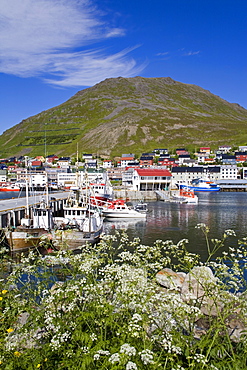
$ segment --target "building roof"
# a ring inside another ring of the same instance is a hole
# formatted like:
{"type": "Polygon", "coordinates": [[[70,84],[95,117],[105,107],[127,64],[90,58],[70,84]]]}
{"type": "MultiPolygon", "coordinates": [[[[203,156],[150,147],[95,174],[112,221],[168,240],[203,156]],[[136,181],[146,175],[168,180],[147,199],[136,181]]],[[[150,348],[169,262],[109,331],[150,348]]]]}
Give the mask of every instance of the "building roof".
{"type": "Polygon", "coordinates": [[[153,160],[153,157],[151,156],[142,156],[141,155],[140,160],[153,160]]]}
{"type": "Polygon", "coordinates": [[[179,158],[190,158],[190,155],[188,154],[183,154],[179,155],[179,158]]]}
{"type": "Polygon", "coordinates": [[[219,166],[209,167],[197,166],[199,167],[173,167],[172,170],[173,173],[180,173],[184,172],[195,173],[212,172],[220,172],[220,168],[219,166]]]}
{"type": "Polygon", "coordinates": [[[172,176],[171,172],[166,169],[153,169],[147,168],[147,169],[142,168],[138,168],[137,170],[136,168],[137,173],[141,176],[159,176],[168,177],[172,176]]]}

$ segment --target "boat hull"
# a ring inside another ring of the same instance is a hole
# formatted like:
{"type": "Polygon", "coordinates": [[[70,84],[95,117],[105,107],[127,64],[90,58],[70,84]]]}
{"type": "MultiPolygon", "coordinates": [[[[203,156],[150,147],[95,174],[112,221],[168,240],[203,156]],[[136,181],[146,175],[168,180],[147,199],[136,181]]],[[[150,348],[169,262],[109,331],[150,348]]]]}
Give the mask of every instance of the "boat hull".
{"type": "Polygon", "coordinates": [[[144,218],[146,217],[146,213],[137,212],[133,211],[134,212],[126,211],[121,211],[115,210],[117,211],[111,210],[107,210],[102,212],[104,217],[109,218],[144,218]]]}
{"type": "Polygon", "coordinates": [[[0,188],[0,192],[9,192],[20,191],[20,188],[0,188]]]}
{"type": "Polygon", "coordinates": [[[75,229],[62,230],[58,230],[54,231],[53,236],[53,242],[57,249],[61,249],[72,250],[80,249],[83,245],[88,244],[95,244],[100,241],[100,237],[102,233],[102,227],[98,230],[93,232],[85,232],[75,229]]]}
{"type": "Polygon", "coordinates": [[[22,252],[37,248],[38,247],[40,242],[43,235],[47,235],[47,237],[49,233],[48,230],[44,230],[43,228],[41,229],[34,229],[30,230],[30,229],[17,230],[11,231],[13,230],[5,230],[5,235],[9,246],[11,251],[14,252],[22,252]]]}
{"type": "Polygon", "coordinates": [[[179,187],[182,189],[186,189],[186,188],[190,190],[193,190],[195,192],[211,192],[220,191],[220,187],[210,187],[196,186],[179,184],[179,187]]]}

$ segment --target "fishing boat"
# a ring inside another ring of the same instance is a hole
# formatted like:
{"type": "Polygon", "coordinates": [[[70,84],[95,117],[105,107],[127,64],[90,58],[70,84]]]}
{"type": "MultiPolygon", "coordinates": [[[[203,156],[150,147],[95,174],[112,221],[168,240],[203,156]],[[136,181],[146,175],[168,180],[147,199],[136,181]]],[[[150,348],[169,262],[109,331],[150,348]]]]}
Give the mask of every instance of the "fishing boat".
{"type": "Polygon", "coordinates": [[[196,195],[195,194],[194,190],[189,188],[190,187],[181,187],[178,194],[172,194],[171,197],[172,200],[176,200],[180,202],[181,203],[194,204],[198,204],[198,196],[196,195]]]}
{"type": "Polygon", "coordinates": [[[4,229],[5,235],[11,252],[25,252],[31,249],[39,248],[41,240],[51,240],[51,231],[53,228],[53,218],[51,209],[43,199],[41,203],[32,207],[30,210],[27,206],[25,216],[21,220],[21,224],[17,226],[13,225],[8,227],[4,229]]]}
{"type": "Polygon", "coordinates": [[[55,228],[53,232],[53,244],[59,249],[71,249],[76,250],[87,243],[94,244],[98,242],[103,230],[103,218],[97,208],[91,205],[89,192],[79,186],[73,187],[63,207],[64,215],[63,217],[55,217],[54,222],[55,228]]]}
{"type": "Polygon", "coordinates": [[[41,201],[31,207],[29,205],[29,201],[28,180],[26,177],[26,201],[25,212],[24,216],[20,221],[20,225],[15,225],[15,217],[13,217],[13,224],[4,229],[5,236],[10,248],[10,252],[25,252],[31,249],[42,247],[40,244],[42,240],[50,242],[51,238],[51,231],[54,227],[52,210],[49,203],[48,192],[48,186],[46,186],[46,193],[42,197],[41,201]]]}
{"type": "Polygon", "coordinates": [[[0,192],[7,192],[20,191],[21,189],[22,188],[18,185],[14,183],[9,183],[5,182],[7,183],[1,183],[0,188],[0,192]]]}
{"type": "Polygon", "coordinates": [[[92,182],[89,184],[91,197],[91,203],[100,206],[105,202],[112,199],[113,197],[113,188],[111,184],[106,181],[105,182],[95,181],[97,182],[92,182]]]}
{"type": "Polygon", "coordinates": [[[104,207],[102,207],[102,213],[104,217],[109,218],[145,218],[146,216],[146,212],[141,212],[130,207],[126,204],[124,200],[120,199],[116,199],[118,200],[113,200],[106,203],[104,207]]]}
{"type": "Polygon", "coordinates": [[[186,183],[182,183],[176,184],[179,189],[183,189],[184,188],[192,190],[196,192],[199,191],[220,191],[220,186],[218,185],[214,182],[208,179],[209,180],[205,179],[200,178],[192,180],[191,184],[186,183]]]}

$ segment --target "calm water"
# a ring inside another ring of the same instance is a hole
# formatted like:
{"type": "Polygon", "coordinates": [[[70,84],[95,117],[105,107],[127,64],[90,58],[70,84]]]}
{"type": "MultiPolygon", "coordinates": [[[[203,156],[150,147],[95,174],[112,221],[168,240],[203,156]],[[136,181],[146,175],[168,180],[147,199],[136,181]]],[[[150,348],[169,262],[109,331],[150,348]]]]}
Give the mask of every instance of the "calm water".
{"type": "MultiPolygon", "coordinates": [[[[197,193],[199,198],[199,203],[195,205],[172,203],[167,203],[162,201],[148,202],[149,211],[145,220],[139,219],[132,220],[108,221],[104,221],[104,233],[113,233],[117,229],[122,229],[126,230],[130,238],[139,237],[143,244],[151,245],[156,239],[171,240],[176,243],[180,240],[185,238],[189,240],[188,249],[192,252],[199,253],[203,259],[206,257],[206,248],[205,239],[201,231],[194,227],[199,223],[205,223],[210,229],[210,238],[214,238],[221,239],[222,235],[226,229],[234,229],[238,237],[228,239],[232,245],[236,247],[238,238],[247,237],[247,193],[241,192],[207,192],[203,193],[197,193]]],[[[19,196],[18,192],[9,192],[5,193],[0,193],[0,199],[6,199],[19,196]]]]}
{"type": "Polygon", "coordinates": [[[178,241],[184,238],[189,239],[188,249],[192,252],[199,253],[204,260],[206,256],[206,248],[205,239],[202,232],[194,227],[199,223],[205,223],[210,229],[210,238],[214,238],[221,239],[222,235],[226,229],[234,229],[238,238],[231,237],[229,241],[233,246],[237,246],[237,239],[247,236],[247,193],[233,192],[208,192],[206,193],[198,193],[199,201],[197,205],[170,203],[160,201],[147,203],[149,210],[146,220],[106,221],[104,227],[106,233],[114,233],[114,229],[125,229],[130,237],[139,237],[143,244],[151,245],[157,239],[178,241]]]}

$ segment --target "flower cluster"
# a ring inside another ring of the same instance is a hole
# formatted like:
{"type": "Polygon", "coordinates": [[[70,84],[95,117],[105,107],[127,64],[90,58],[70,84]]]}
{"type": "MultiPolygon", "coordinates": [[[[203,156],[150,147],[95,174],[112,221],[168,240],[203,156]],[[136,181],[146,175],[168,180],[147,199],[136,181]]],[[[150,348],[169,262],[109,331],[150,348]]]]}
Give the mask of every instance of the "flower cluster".
{"type": "MultiPolygon", "coordinates": [[[[20,264],[13,263],[9,274],[0,280],[0,326],[2,337],[0,344],[0,364],[3,368],[24,369],[32,362],[32,368],[50,369],[55,368],[79,368],[132,370],[141,369],[155,370],[161,368],[168,370],[235,368],[240,368],[247,360],[246,348],[247,336],[247,305],[244,281],[244,268],[241,262],[247,255],[246,249],[247,239],[240,241],[238,247],[230,247],[221,256],[198,264],[198,256],[187,252],[188,239],[184,239],[176,244],[169,240],[165,241],[158,240],[151,246],[142,245],[139,239],[130,240],[125,233],[117,233],[113,236],[104,236],[99,244],[94,246],[86,245],[77,255],[69,251],[59,251],[45,257],[32,253],[23,257],[20,264]],[[162,269],[172,271],[172,277],[181,278],[182,283],[174,288],[160,284],[155,276],[162,269]]],[[[206,225],[201,224],[196,226],[206,234],[209,255],[222,248],[224,239],[235,236],[231,230],[226,230],[222,240],[208,240],[209,230],[206,225]]]]}

